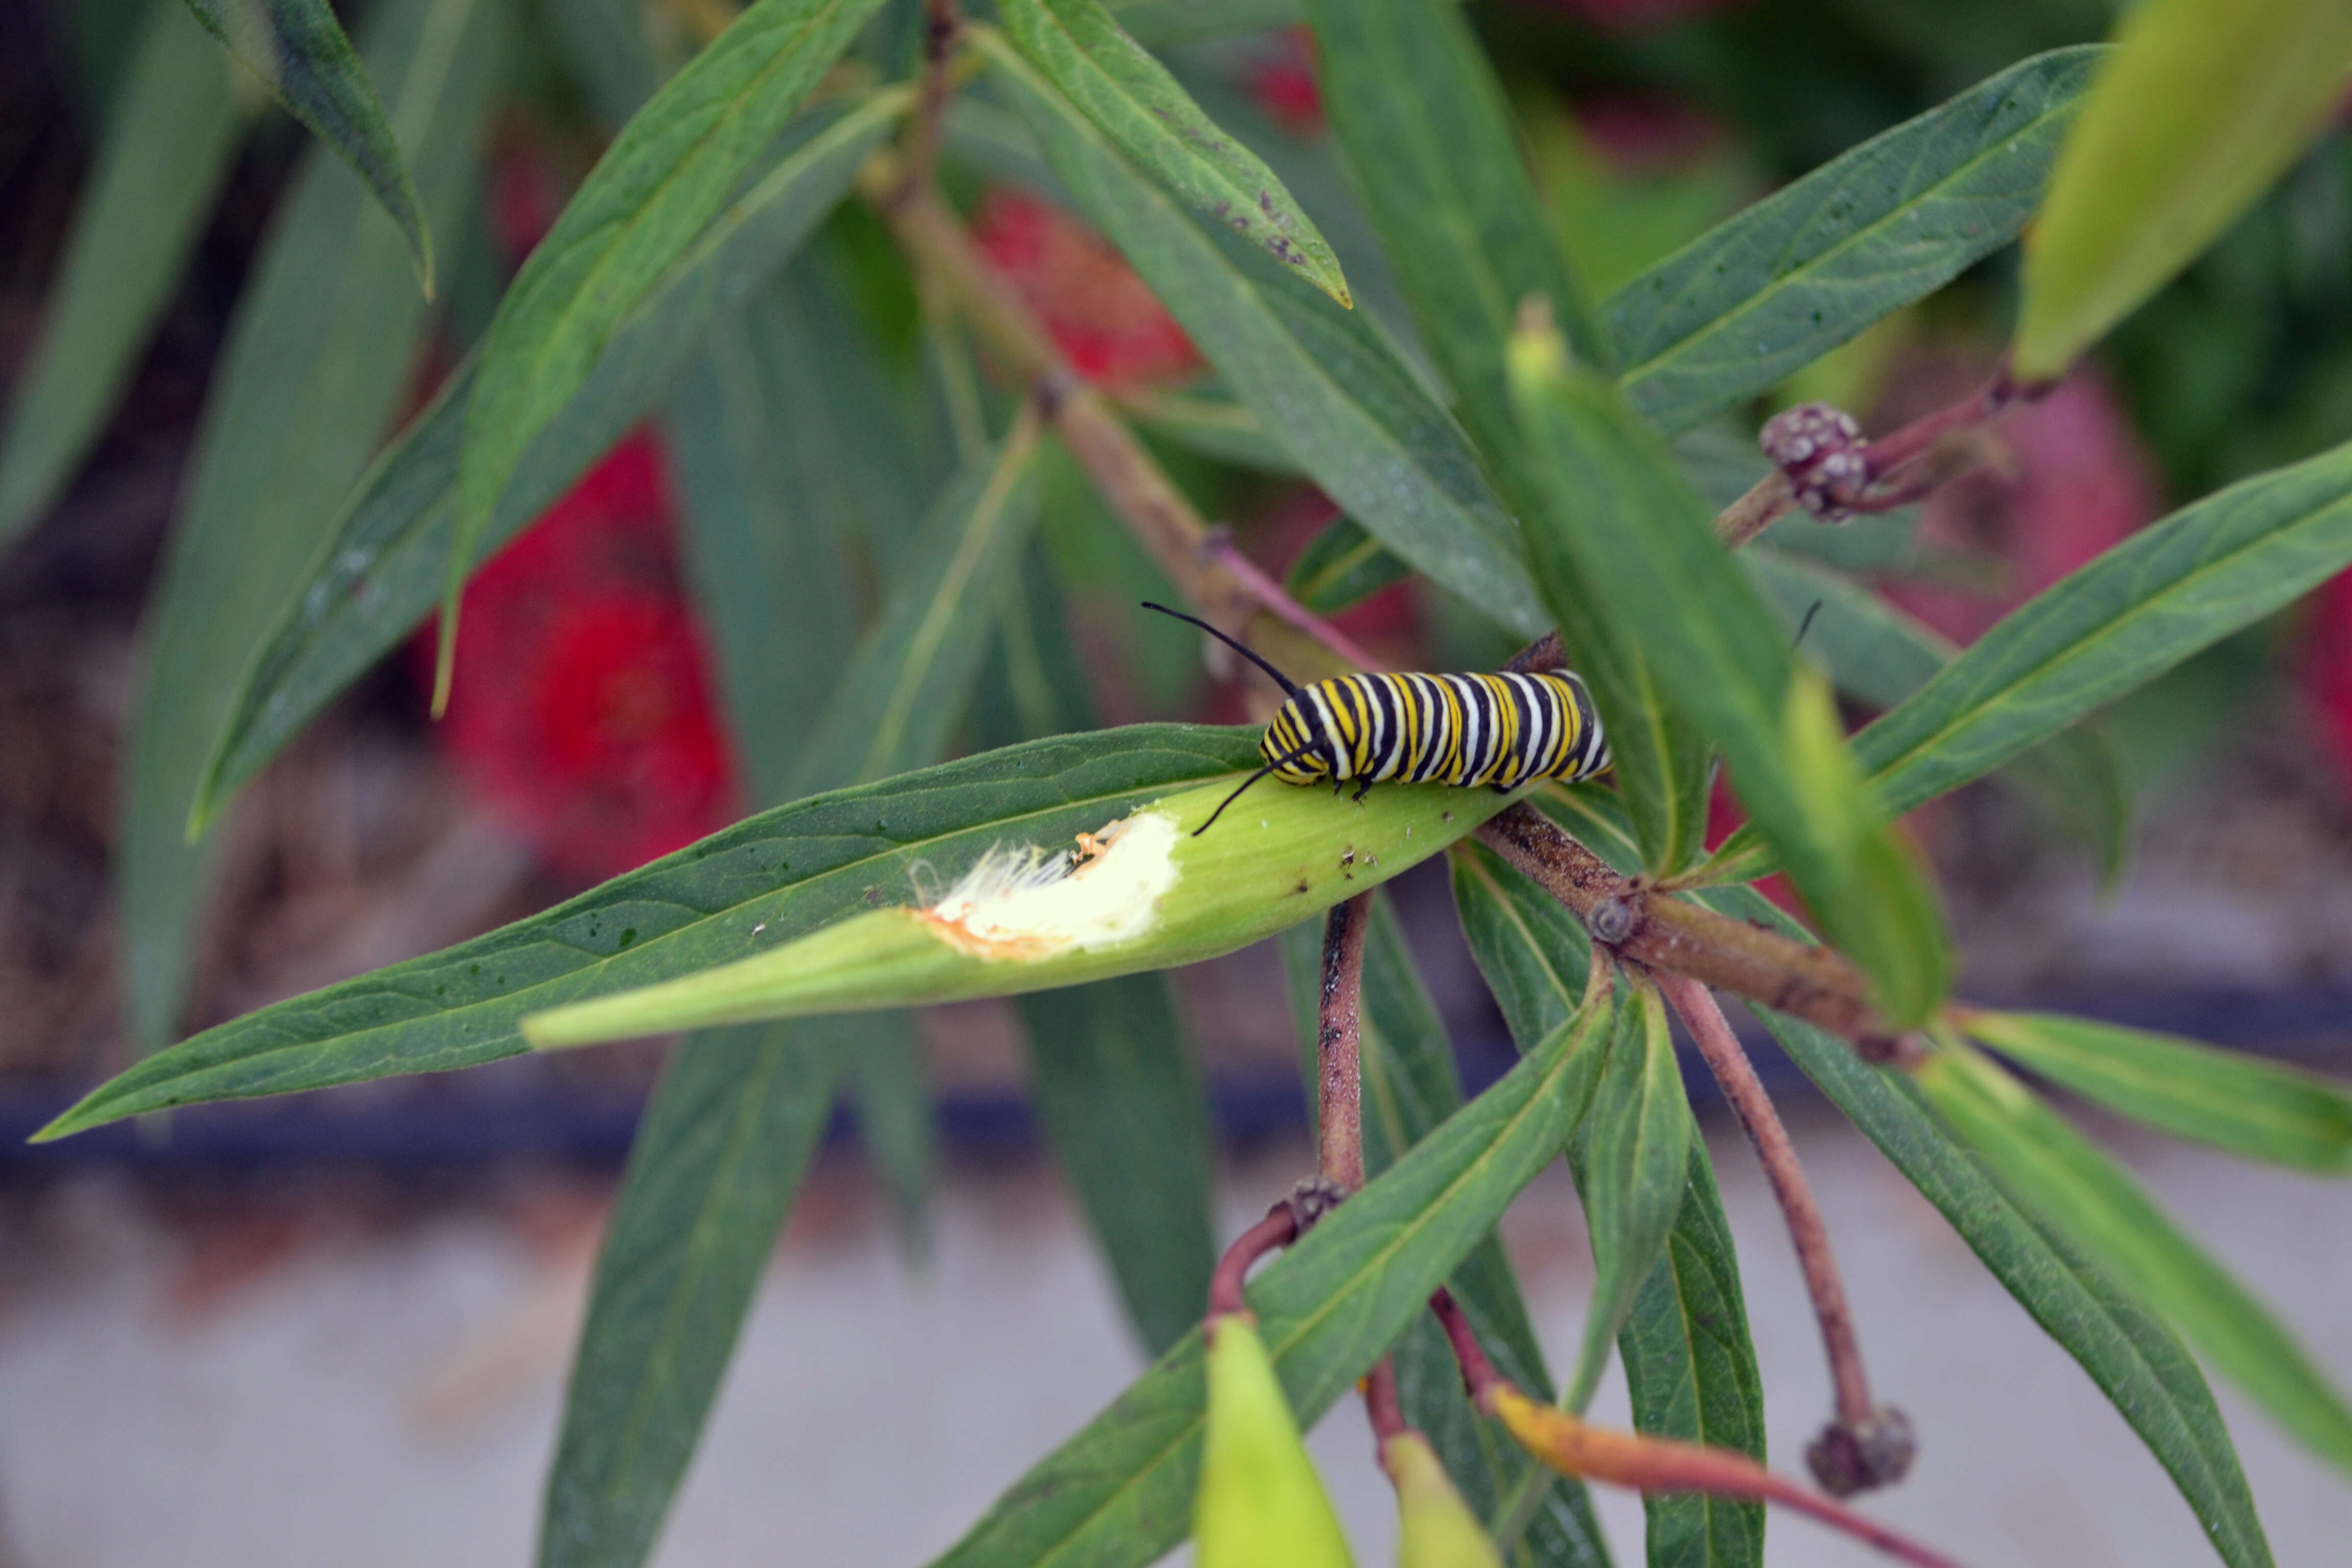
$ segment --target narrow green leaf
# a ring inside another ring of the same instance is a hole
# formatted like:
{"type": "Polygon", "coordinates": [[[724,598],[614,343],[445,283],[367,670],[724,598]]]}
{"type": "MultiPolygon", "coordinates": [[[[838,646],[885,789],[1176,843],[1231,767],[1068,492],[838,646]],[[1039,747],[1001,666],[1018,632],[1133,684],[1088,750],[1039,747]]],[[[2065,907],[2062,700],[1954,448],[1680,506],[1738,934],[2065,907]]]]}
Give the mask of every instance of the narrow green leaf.
{"type": "MultiPolygon", "coordinates": [[[[2169,1328],[2045,1223],[2015,1206],[1927,1112],[1908,1078],[1862,1064],[1847,1043],[1791,1017],[1758,1007],[1758,1016],[1794,1061],[1937,1209],[2036,1323],[2078,1363],[2170,1475],[2222,1561],[2234,1568],[2270,1568],[2273,1559],[2227,1427],[2200,1372],[2169,1328]]],[[[1708,889],[1700,899],[1721,910],[1801,937],[1801,928],[1751,888],[1708,889]]]]}
{"type": "MultiPolygon", "coordinates": [[[[1511,1197],[1559,1152],[1584,1099],[1581,1062],[1564,1032],[1440,1127],[1259,1274],[1248,1291],[1264,1342],[1302,1425],[1315,1421],[1423,1312],[1428,1297],[1494,1225],[1511,1197]]],[[[937,1568],[1137,1568],[1160,1558],[1186,1535],[1198,1467],[1204,1390],[1200,1340],[1195,1332],[1171,1350],[1089,1426],[1033,1468],[963,1539],[937,1560],[937,1568]]]]}
{"type": "Polygon", "coordinates": [[[2177,1135],[2259,1159],[2328,1174],[2352,1174],[2352,1093],[2315,1075],[2167,1035],[2057,1015],[1970,1010],[1958,1020],[1967,1033],[2032,1070],[2121,1113],[2177,1135]]]}
{"type": "MultiPolygon", "coordinates": [[[[1649,1435],[1742,1452],[1761,1462],[1766,1453],[1762,1383],[1749,1334],[1733,1239],[1704,1142],[1693,1131],[1684,1196],[1660,1260],[1637,1292],[1618,1341],[1637,1430],[1649,1435]]],[[[1644,1494],[1648,1560],[1654,1568],[1761,1568],[1766,1512],[1763,1503],[1706,1494],[1644,1494]]]]}
{"type": "Polygon", "coordinates": [[[1163,976],[1151,973],[1029,995],[1020,1002],[1027,1034],[1032,1100],[1049,1143],[1106,1254],[1128,1311],[1148,1350],[1156,1356],[1175,1343],[1202,1319],[1215,1257],[1210,1212],[1213,1142],[1203,1090],[1163,976]]]}
{"type": "MultiPolygon", "coordinates": [[[[1529,519],[1531,546],[1552,605],[1564,616],[1585,611],[1573,596],[1586,583],[1621,637],[1639,648],[1673,709],[1689,714],[1722,750],[1741,800],[1832,940],[1870,974],[1890,1025],[1914,1026],[1942,997],[1950,964],[1934,901],[1911,862],[1892,842],[1829,718],[1792,675],[1787,639],[1741,569],[1713,536],[1706,510],[1657,437],[1634,420],[1612,385],[1594,374],[1559,363],[1556,342],[1531,331],[1515,342],[1515,382],[1546,504],[1529,519]],[[1573,562],[1575,572],[1553,570],[1561,556],[1573,562]]],[[[1613,738],[1626,726],[1604,708],[1613,738]]]]}
{"type": "Polygon", "coordinates": [[[1003,0],[997,9],[1003,26],[1034,65],[1123,153],[1197,210],[1252,242],[1346,308],[1352,304],[1348,286],[1330,247],[1281,182],[1257,156],[1215,124],[1160,63],[1130,37],[1097,0],[1003,0]]]}
{"type": "Polygon", "coordinates": [[[2088,46],[2035,56],[1848,152],[1745,210],[1613,293],[1601,308],[1621,365],[1620,383],[1631,405],[1654,428],[1670,436],[1770,388],[1894,310],[1919,300],[2017,237],[2036,210],[2050,168],[2101,48],[2088,46]]]}
{"type": "Polygon", "coordinates": [[[904,1247],[918,1258],[929,1250],[929,1196],[936,1184],[940,1161],[937,1118],[911,1015],[902,1011],[842,1016],[823,1022],[856,1026],[862,1031],[846,1087],[865,1149],[892,1201],[904,1247]]]}
{"type": "Polygon", "coordinates": [[[1299,554],[1286,574],[1285,587],[1300,605],[1321,615],[1338,614],[1408,575],[1412,570],[1349,517],[1335,517],[1299,554]]]}
{"type": "MultiPolygon", "coordinates": [[[[327,0],[187,0],[188,8],[243,64],[258,75],[279,104],[314,133],[357,174],[397,226],[425,296],[434,290],[432,205],[403,160],[402,142],[416,147],[424,129],[402,97],[410,89],[406,82],[392,87],[394,109],[390,122],[360,59],[356,57],[327,0]]],[[[454,47],[457,35],[446,31],[417,45],[427,77],[448,72],[450,65],[430,58],[454,47]]]]}
{"type": "MultiPolygon", "coordinates": [[[[1747,1323],[1736,1252],[1704,1141],[1692,1136],[1683,1195],[1662,1258],[1643,1282],[1617,1340],[1638,1431],[1735,1449],[1761,1460],[1765,1452],[1761,1380],[1747,1323]]],[[[1555,898],[1482,845],[1467,841],[1452,851],[1455,904],[1474,957],[1499,1002],[1515,1040],[1532,1043],[1565,1020],[1582,999],[1589,965],[1589,940],[1555,898]]],[[[1664,1568],[1754,1568],[1761,1562],[1762,1506],[1717,1496],[1646,1497],[1650,1562],[1664,1568]]]]}
{"type": "MultiPolygon", "coordinates": [[[[1843,574],[1758,544],[1739,552],[1741,561],[1773,604],[1790,637],[1804,629],[1803,652],[1822,660],[1840,691],[1881,710],[1895,708],[1958,656],[1962,649],[1843,574]]],[[[2128,853],[2132,810],[2131,790],[2115,744],[2099,720],[2092,717],[2048,739],[2003,767],[1994,775],[2087,849],[2105,886],[2118,882],[2128,853]]]]}
{"type": "Polygon", "coordinates": [[[1457,399],[1461,417],[1482,448],[1500,462],[1522,441],[1506,384],[1502,351],[1519,302],[1531,293],[1551,300],[1579,356],[1606,368],[1612,355],[1578,279],[1557,247],[1528,175],[1493,69],[1460,8],[1445,0],[1308,0],[1326,112],[1432,357],[1457,399]]]}
{"type": "Polygon", "coordinates": [[[698,1036],[680,1045],[656,1089],[638,1130],[596,1269],[547,1492],[537,1560],[541,1568],[633,1568],[646,1558],[706,1423],[748,1308],[774,1248],[783,1217],[826,1122],[849,1043],[835,1037],[856,1020],[815,1020],[792,1026],[750,1026],[698,1036]]]}
{"type": "Polygon", "coordinates": [[[1016,435],[989,463],[974,466],[950,485],[908,549],[880,619],[857,644],[797,763],[788,793],[798,794],[878,778],[934,760],[942,753],[981,670],[1000,602],[1000,590],[1021,559],[1037,512],[1028,470],[1035,450],[1034,431],[1016,435]]]}
{"type": "Polygon", "coordinates": [[[1928,869],[1907,843],[1888,831],[1850,749],[1828,680],[1810,665],[1798,668],[1790,685],[1784,737],[1790,778],[1815,844],[1827,847],[1828,880],[1807,893],[1812,908],[1839,910],[1822,921],[1872,976],[1874,996],[1895,1027],[1906,1027],[1926,1018],[1949,992],[1954,961],[1928,869]]]}
{"type": "Polygon", "coordinates": [[[1619,1010],[1607,1059],[1580,1136],[1584,1153],[1576,1163],[1595,1260],[1594,1282],[1578,1366],[1561,1403],[1580,1414],[1588,1405],[1606,1365],[1607,1349],[1629,1320],[1636,1297],[1660,1260],[1684,1196],[1693,1127],[1680,1079],[1663,1000],[1652,987],[1636,986],[1627,1005],[1619,1010]]]}
{"type": "MultiPolygon", "coordinates": [[[[196,805],[202,823],[314,716],[420,623],[437,600],[447,552],[465,412],[476,373],[468,361],[350,492],[307,579],[280,600],[286,608],[233,700],[196,805]]],[[[864,100],[776,163],[741,195],[615,331],[597,368],[530,448],[478,544],[478,561],[496,550],[550,504],[667,393],[726,311],[788,258],[845,192],[864,158],[905,110],[910,96],[896,89],[864,100]]]]}
{"type": "Polygon", "coordinates": [[[1456,912],[1474,959],[1500,1009],[1508,1030],[1523,1049],[1567,1022],[1580,1005],[1589,979],[1591,943],[1584,931],[1557,899],[1475,839],[1456,846],[1449,856],[1456,912]]]}
{"type": "Polygon", "coordinates": [[[2099,1259],[2154,1310],[2172,1321],[2191,1343],[2313,1453],[2352,1470],[2352,1409],[2269,1310],[2166,1215],[2126,1174],[2011,1076],[1963,1045],[1938,1049],[1914,1075],[1936,1110],[2013,1194],[2092,1258],[2099,1259]]]}
{"type": "Polygon", "coordinates": [[[1159,724],[1019,746],[875,784],[841,790],[766,812],[545,911],[457,946],[267,1007],[190,1038],[101,1086],[42,1132],[51,1138],[150,1110],[475,1065],[522,1052],[517,1020],[531,1009],[701,970],[791,939],[864,907],[868,890],[903,890],[910,865],[921,859],[945,878],[961,873],[988,847],[1013,835],[1052,839],[1099,828],[1108,818],[1180,788],[1255,766],[1259,730],[1159,724]]]}
{"type": "Polygon", "coordinates": [[[151,0],[135,56],[104,128],[96,160],[75,209],[39,333],[14,385],[0,446],[0,552],[43,515],[64,489],[101,432],[196,243],[249,121],[234,91],[233,66],[193,22],[181,0],[151,0]]]}
{"type": "Polygon", "coordinates": [[[1332,500],[1417,570],[1512,629],[1530,636],[1547,624],[1526,574],[1514,526],[1486,487],[1475,456],[1449,416],[1428,398],[1372,325],[1285,274],[1238,240],[1204,234],[996,34],[974,28],[995,83],[1025,118],[1051,165],[1088,217],[1118,248],[1187,331],[1234,395],[1249,406],[1332,500]]]}
{"type": "Polygon", "coordinates": [[[2051,179],[2049,195],[2026,251],[2012,369],[2026,383],[2054,381],[2080,353],[2200,255],[2262,195],[2329,122],[2352,67],[2352,7],[2336,0],[2153,0],[2126,13],[2051,179]]]}
{"type": "Polygon", "coordinates": [[[1853,745],[1889,813],[1898,815],[1961,786],[2224,637],[2265,616],[2352,563],[2352,444],[2221,490],[2138,532],[2011,613],[1914,696],[1855,736],[1853,745]]]}
{"type": "Polygon", "coordinates": [[[809,89],[842,52],[880,0],[759,0],[658,91],[619,134],[530,258],[499,304],[467,406],[444,595],[435,708],[444,705],[462,588],[491,518],[532,442],[586,382],[617,328],[724,208],[740,179],[753,169],[809,89]]]}
{"type": "MultiPolygon", "coordinates": [[[[330,509],[362,469],[404,397],[426,307],[409,284],[400,235],[319,148],[312,150],[278,211],[243,296],[205,406],[179,515],[145,614],[118,818],[117,869],[131,1035],[145,1049],[162,1044],[175,1029],[212,856],[188,842],[191,805],[241,676],[320,550],[330,509]]],[[[397,127],[414,159],[427,214],[451,227],[477,192],[485,122],[500,76],[508,18],[501,0],[392,0],[372,17],[368,54],[393,94],[397,127]]]]}
{"type": "Polygon", "coordinates": [[[684,505],[687,574],[702,626],[710,636],[729,718],[751,798],[769,805],[789,799],[791,773],[841,671],[841,652],[856,637],[852,595],[832,529],[803,509],[803,495],[777,434],[793,416],[798,390],[783,379],[782,343],[797,327],[786,280],[779,278],[751,296],[734,330],[713,333],[708,352],[688,367],[667,407],[664,428],[684,505]]]}

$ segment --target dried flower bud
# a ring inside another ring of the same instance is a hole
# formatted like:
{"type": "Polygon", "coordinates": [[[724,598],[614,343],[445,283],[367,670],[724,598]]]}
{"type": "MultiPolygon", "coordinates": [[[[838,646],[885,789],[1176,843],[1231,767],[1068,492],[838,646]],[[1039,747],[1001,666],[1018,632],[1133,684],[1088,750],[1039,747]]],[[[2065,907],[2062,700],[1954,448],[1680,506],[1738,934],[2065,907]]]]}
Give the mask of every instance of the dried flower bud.
{"type": "Polygon", "coordinates": [[[1243,1311],[1213,1319],[1207,1327],[1207,1412],[1194,1524],[1197,1568],[1350,1568],[1351,1559],[1344,1536],[1303,1444],[1294,1416],[1250,1315],[1243,1311]]]}
{"type": "MultiPolygon", "coordinates": [[[[581,1045],[713,1025],[1006,995],[1189,963],[1236,951],[1386,880],[1471,832],[1516,796],[1441,785],[1382,784],[1359,803],[1321,789],[1262,784],[1200,837],[1192,836],[1233,790],[1228,778],[1164,798],[1055,851],[1012,842],[994,847],[943,893],[929,892],[917,906],[871,910],[738,960],[674,980],[525,1016],[522,1032],[538,1047],[581,1045]]],[[[749,948],[760,940],[748,914],[743,934],[749,948]]]]}
{"type": "Polygon", "coordinates": [[[1797,503],[1824,522],[1846,521],[1869,480],[1866,444],[1853,417],[1829,404],[1811,403],[1789,408],[1765,423],[1758,440],[1762,452],[1785,474],[1797,503]]]}
{"type": "Polygon", "coordinates": [[[1807,1449],[1808,1466],[1824,1490],[1840,1498],[1899,1482],[1907,1473],[1916,1453],[1916,1440],[1906,1415],[1890,1405],[1875,1411],[1869,1420],[1857,1424],[1839,1419],[1826,1427],[1807,1449]]]}
{"type": "Polygon", "coordinates": [[[1501,1556],[1476,1516],[1463,1500],[1431,1446],[1422,1433],[1407,1430],[1389,1438],[1381,1445],[1381,1462],[1396,1488],[1400,1510],[1399,1568],[1501,1568],[1501,1556]]]}

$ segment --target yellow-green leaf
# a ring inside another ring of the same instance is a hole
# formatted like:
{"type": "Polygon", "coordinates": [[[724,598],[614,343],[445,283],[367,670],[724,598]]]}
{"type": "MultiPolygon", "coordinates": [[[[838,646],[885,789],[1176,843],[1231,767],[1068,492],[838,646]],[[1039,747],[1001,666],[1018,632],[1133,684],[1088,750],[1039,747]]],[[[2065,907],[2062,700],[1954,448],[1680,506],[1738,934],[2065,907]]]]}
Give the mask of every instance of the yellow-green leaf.
{"type": "Polygon", "coordinates": [[[2344,0],[2146,0],[2127,13],[2117,32],[2118,51],[2103,62],[2052,178],[2042,213],[2028,234],[2013,370],[2027,384],[2055,380],[2075,357],[2198,256],[2271,185],[2325,125],[2352,66],[2352,5],[2344,0]]]}
{"type": "Polygon", "coordinates": [[[1958,1019],[1965,1032],[2032,1070],[2123,1114],[2164,1131],[2255,1158],[2329,1174],[2352,1174],[2352,1093],[2312,1074],[2170,1036],[2065,1016],[1969,1011],[1958,1019]]]}

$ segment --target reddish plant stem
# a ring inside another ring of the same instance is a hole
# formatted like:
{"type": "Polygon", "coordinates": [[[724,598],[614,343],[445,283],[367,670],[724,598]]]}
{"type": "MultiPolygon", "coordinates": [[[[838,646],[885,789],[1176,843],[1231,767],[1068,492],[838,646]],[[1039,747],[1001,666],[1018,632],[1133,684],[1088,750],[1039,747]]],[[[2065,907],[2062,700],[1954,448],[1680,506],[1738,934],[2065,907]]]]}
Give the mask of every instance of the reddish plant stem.
{"type": "Polygon", "coordinates": [[[1292,1242],[1297,1231],[1294,1211],[1286,1203],[1276,1205],[1265,1217],[1242,1234],[1227,1249],[1214,1269],[1210,1286],[1208,1308],[1211,1319],[1247,1310],[1244,1287],[1249,1271],[1260,1259],[1292,1242]]]}
{"type": "Polygon", "coordinates": [[[929,188],[935,168],[946,110],[953,87],[949,65],[962,25],[958,0],[926,0],[924,58],[919,81],[919,97],[908,135],[902,179],[904,191],[909,193],[929,188]]]}
{"type": "Polygon", "coordinates": [[[1346,1194],[1360,1189],[1364,1182],[1361,1134],[1360,1002],[1363,953],[1373,894],[1367,890],[1331,907],[1327,918],[1319,987],[1318,1058],[1318,1171],[1346,1194]]]}
{"type": "Polygon", "coordinates": [[[1220,526],[1212,531],[1203,551],[1253,595],[1262,608],[1313,637],[1360,670],[1375,670],[1381,666],[1332,624],[1301,605],[1282,585],[1253,563],[1234,545],[1227,531],[1220,526]]]}
{"type": "Polygon", "coordinates": [[[1694,905],[1622,877],[1532,806],[1519,802],[1481,826],[1477,837],[1549,890],[1607,947],[1622,958],[1654,971],[1683,974],[1801,1018],[1854,1042],[1873,1059],[1883,1059],[1893,1050],[1886,1031],[1869,1002],[1865,979],[1843,955],[1694,905]]]}
{"type": "Polygon", "coordinates": [[[1504,1382],[1479,1343],[1475,1331],[1447,1289],[1441,1287],[1430,1298],[1430,1306],[1447,1338],[1464,1378],[1465,1389],[1474,1403],[1485,1410],[1489,1394],[1504,1382]]]}
{"type": "Polygon", "coordinates": [[[1378,1447],[1384,1447],[1390,1438],[1402,1434],[1409,1429],[1402,1409],[1396,1381],[1392,1356],[1383,1356],[1366,1375],[1360,1387],[1368,1419],[1378,1447]]]}
{"type": "Polygon", "coordinates": [[[1659,973],[1654,978],[1685,1026],[1755,1149],[1784,1215],[1826,1347],[1839,1418],[1855,1426],[1868,1424],[1874,1413],[1850,1308],[1825,1225],[1784,1124],[1714,996],[1700,984],[1684,975],[1659,973]]]}

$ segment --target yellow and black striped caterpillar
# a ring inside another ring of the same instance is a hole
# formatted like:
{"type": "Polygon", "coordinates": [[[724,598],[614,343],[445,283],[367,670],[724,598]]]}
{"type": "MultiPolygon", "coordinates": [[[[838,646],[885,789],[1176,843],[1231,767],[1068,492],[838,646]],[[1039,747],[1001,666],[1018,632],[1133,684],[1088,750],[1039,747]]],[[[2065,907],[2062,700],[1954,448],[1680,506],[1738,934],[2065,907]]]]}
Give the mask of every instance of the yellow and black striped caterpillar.
{"type": "Polygon", "coordinates": [[[1594,701],[1579,676],[1562,670],[1528,674],[1361,674],[1330,679],[1300,688],[1256,653],[1203,621],[1153,603],[1143,606],[1190,622],[1231,647],[1279,683],[1289,696],[1267,727],[1260,750],[1266,763],[1227,797],[1194,834],[1203,833],[1241,794],[1271,773],[1294,784],[1357,779],[1359,800],[1378,781],[1425,782],[1509,791],[1538,776],[1572,781],[1605,772],[1612,763],[1594,701]]]}

